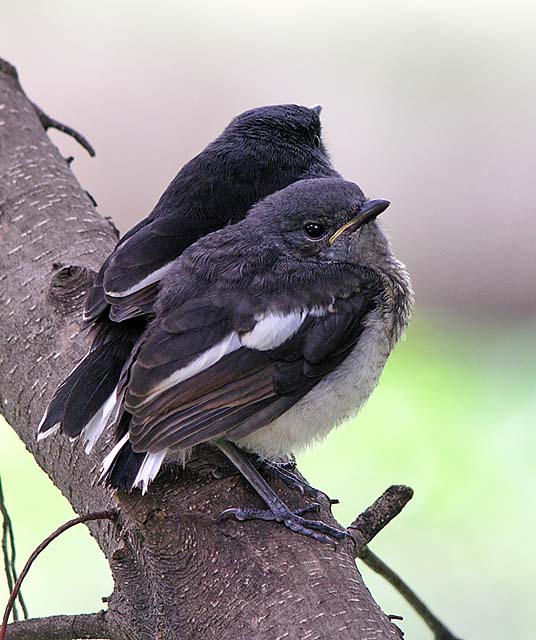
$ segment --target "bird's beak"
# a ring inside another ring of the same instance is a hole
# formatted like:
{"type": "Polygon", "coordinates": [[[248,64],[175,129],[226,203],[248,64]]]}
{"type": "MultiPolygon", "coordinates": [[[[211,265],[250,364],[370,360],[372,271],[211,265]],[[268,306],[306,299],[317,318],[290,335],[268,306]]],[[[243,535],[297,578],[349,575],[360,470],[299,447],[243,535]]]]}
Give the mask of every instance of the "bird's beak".
{"type": "Polygon", "coordinates": [[[310,110],[316,113],[319,117],[322,111],[322,106],[320,105],[315,105],[311,107],[310,106],[310,110]]]}
{"type": "Polygon", "coordinates": [[[328,240],[328,244],[332,245],[346,230],[351,229],[355,231],[364,225],[372,221],[387,209],[390,204],[389,201],[381,199],[376,199],[365,202],[357,215],[338,229],[328,240]]]}

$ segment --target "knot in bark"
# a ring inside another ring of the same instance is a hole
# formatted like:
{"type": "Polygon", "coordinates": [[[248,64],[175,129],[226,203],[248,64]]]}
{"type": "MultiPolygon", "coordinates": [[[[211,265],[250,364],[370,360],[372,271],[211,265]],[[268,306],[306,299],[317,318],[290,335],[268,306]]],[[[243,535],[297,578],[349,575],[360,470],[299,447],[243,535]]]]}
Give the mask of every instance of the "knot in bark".
{"type": "Polygon", "coordinates": [[[84,304],[86,294],[95,277],[95,272],[88,268],[77,265],[65,265],[57,263],[52,266],[55,271],[52,277],[49,289],[49,299],[58,313],[63,316],[71,315],[79,312],[82,308],[84,304]]]}

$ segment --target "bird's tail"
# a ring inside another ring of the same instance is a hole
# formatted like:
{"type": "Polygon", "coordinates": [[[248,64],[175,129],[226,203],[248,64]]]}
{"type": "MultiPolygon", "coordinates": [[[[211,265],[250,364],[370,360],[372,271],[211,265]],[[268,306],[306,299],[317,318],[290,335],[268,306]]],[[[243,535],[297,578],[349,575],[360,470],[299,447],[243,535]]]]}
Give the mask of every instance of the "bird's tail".
{"type": "Polygon", "coordinates": [[[134,451],[129,440],[129,426],[131,415],[124,410],[116,425],[116,431],[117,443],[104,459],[102,463],[100,480],[109,486],[129,492],[138,486],[145,493],[150,483],[157,474],[167,453],[167,448],[157,453],[141,452],[134,451]]]}
{"type": "Polygon", "coordinates": [[[87,443],[86,452],[89,452],[102,432],[116,403],[116,391],[123,367],[141,333],[139,322],[126,322],[121,324],[109,323],[100,329],[89,352],[56,391],[38,428],[38,440],[44,439],[59,429],[72,439],[82,437],[87,443]]]}

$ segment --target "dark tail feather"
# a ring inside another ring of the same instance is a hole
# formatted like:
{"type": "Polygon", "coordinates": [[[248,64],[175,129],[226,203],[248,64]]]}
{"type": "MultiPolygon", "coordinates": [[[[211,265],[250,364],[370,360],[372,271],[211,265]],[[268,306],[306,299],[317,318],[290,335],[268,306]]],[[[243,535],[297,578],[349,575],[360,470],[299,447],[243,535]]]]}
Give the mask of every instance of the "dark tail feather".
{"type": "Polygon", "coordinates": [[[80,364],[75,371],[71,391],[65,405],[62,423],[62,432],[72,438],[78,437],[104,406],[112,395],[117,385],[121,372],[123,362],[114,357],[113,349],[103,346],[91,352],[80,364]]]}
{"type": "Polygon", "coordinates": [[[78,437],[87,426],[88,441],[92,444],[100,434],[113,405],[111,399],[119,381],[123,367],[129,356],[142,330],[141,322],[113,323],[108,323],[104,326],[99,327],[91,351],[79,364],[57,390],[39,427],[39,437],[43,438],[54,432],[59,423],[63,432],[72,438],[78,437]]]}
{"type": "Polygon", "coordinates": [[[38,440],[43,439],[54,432],[60,427],[63,420],[64,410],[72,388],[69,382],[69,377],[56,391],[38,428],[38,440]]]}
{"type": "Polygon", "coordinates": [[[134,452],[127,437],[129,423],[131,417],[129,413],[124,412],[117,426],[117,430],[118,438],[121,438],[116,446],[103,462],[103,472],[100,479],[108,486],[128,492],[132,490],[133,485],[139,470],[147,454],[134,452]]]}

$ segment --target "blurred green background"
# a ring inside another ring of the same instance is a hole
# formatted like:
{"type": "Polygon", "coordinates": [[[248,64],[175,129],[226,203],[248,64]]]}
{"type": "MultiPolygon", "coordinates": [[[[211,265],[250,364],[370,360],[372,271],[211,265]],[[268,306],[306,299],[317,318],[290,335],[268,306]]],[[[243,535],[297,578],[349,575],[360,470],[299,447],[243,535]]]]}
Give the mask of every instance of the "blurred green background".
{"type": "MultiPolygon", "coordinates": [[[[536,98],[536,8],[529,2],[490,3],[480,0],[395,3],[350,1],[193,2],[120,0],[110,3],[22,0],[2,5],[0,55],[17,65],[26,92],[51,115],[82,130],[98,150],[97,159],[90,160],[69,139],[51,133],[64,154],[77,156],[73,167],[83,186],[91,191],[104,215],[112,215],[124,230],[146,214],[179,167],[214,137],[234,114],[253,106],[278,102],[323,103],[323,129],[336,166],[373,197],[386,197],[394,202],[385,221],[398,255],[408,264],[417,291],[417,311],[406,337],[390,360],[376,393],[356,419],[298,459],[310,481],[341,501],[334,513],[347,525],[391,483],[407,483],[415,489],[414,500],[371,546],[411,584],[463,640],[535,640],[532,612],[536,596],[534,469],[536,400],[536,256],[536,192],[533,188],[536,98]]],[[[67,533],[41,556],[24,585],[31,615],[92,611],[112,589],[107,567],[89,535],[81,528],[67,533]]],[[[0,471],[17,534],[19,565],[47,534],[71,515],[67,504],[33,462],[6,423],[0,424],[0,471]]],[[[387,613],[403,614],[407,639],[427,640],[429,632],[390,587],[364,569],[368,586],[387,613]]],[[[0,602],[8,596],[0,577],[0,602]]]]}

